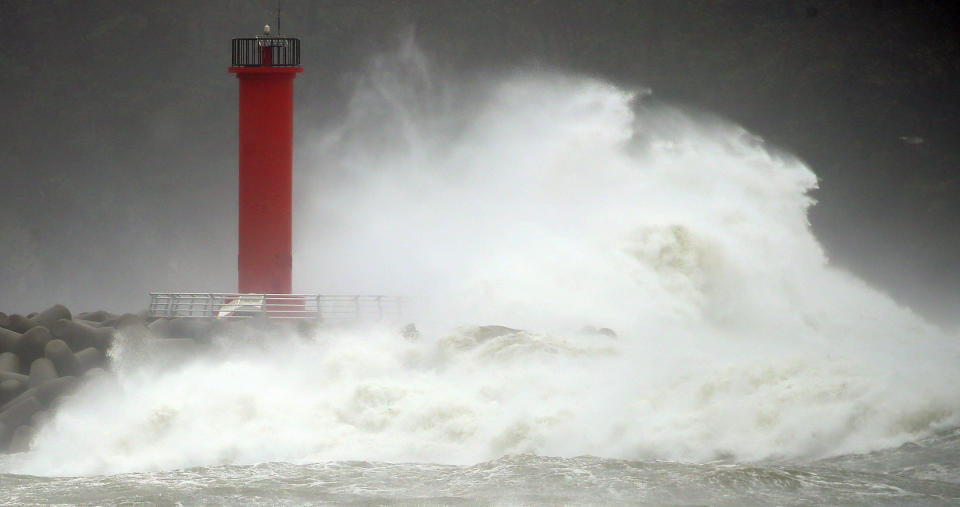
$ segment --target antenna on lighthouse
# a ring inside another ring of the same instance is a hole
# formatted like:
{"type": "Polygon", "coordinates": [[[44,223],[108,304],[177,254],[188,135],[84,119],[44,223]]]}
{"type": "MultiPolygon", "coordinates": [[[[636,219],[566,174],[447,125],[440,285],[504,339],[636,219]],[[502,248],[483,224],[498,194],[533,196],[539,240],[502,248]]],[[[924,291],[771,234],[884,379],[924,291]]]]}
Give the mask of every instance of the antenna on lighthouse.
{"type": "Polygon", "coordinates": [[[281,12],[282,4],[281,0],[278,0],[277,5],[276,23],[277,35],[279,36],[281,32],[280,31],[280,16],[281,12]]]}

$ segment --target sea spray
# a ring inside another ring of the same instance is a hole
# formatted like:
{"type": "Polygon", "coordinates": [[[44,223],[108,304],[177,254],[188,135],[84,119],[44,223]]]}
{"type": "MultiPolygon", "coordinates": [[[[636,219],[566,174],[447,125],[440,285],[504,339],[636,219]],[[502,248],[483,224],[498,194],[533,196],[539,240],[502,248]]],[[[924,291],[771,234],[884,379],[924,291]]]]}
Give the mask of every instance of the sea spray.
{"type": "Polygon", "coordinates": [[[950,399],[899,378],[836,359],[801,353],[706,355],[687,351],[630,353],[623,339],[589,333],[567,336],[514,330],[488,337],[467,326],[442,337],[410,342],[391,329],[371,329],[318,335],[308,340],[271,335],[239,346],[224,336],[213,348],[173,368],[160,356],[145,362],[123,355],[135,368],[118,367],[117,375],[89,385],[62,405],[36,438],[32,452],[5,457],[7,470],[40,475],[79,475],[279,461],[297,463],[347,460],[470,464],[516,453],[575,456],[584,454],[634,459],[710,460],[811,457],[884,447],[921,435],[952,417],[950,399]]]}
{"type": "Polygon", "coordinates": [[[761,140],[737,126],[651,102],[648,96],[593,79],[549,74],[523,74],[452,89],[402,63],[381,63],[362,84],[342,125],[319,134],[301,165],[295,270],[298,288],[334,292],[387,292],[409,296],[408,316],[424,331],[418,341],[408,341],[394,328],[321,329],[304,340],[287,333],[218,336],[210,349],[174,366],[120,338],[113,349],[116,376],[76,393],[38,433],[32,452],[3,459],[3,470],[42,475],[106,473],[273,461],[300,463],[341,460],[470,464],[516,453],[694,461],[814,458],[892,446],[956,424],[960,410],[956,337],[945,335],[859,280],[831,268],[806,219],[817,177],[800,160],[766,148],[761,140]],[[474,327],[488,323],[511,327],[491,334],[474,327]]]}

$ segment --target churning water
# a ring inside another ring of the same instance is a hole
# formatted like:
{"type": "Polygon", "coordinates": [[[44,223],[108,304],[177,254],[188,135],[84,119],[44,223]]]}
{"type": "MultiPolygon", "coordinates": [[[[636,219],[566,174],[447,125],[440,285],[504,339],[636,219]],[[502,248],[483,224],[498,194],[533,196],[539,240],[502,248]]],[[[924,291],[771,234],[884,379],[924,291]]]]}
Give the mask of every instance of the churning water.
{"type": "Polygon", "coordinates": [[[422,330],[418,340],[403,339],[395,326],[321,330],[306,339],[290,336],[220,336],[208,353],[177,363],[145,354],[127,339],[114,347],[116,377],[91,383],[60,406],[27,453],[0,458],[3,499],[8,502],[252,502],[571,503],[644,502],[656,504],[944,504],[960,501],[960,360],[957,336],[943,332],[850,275],[831,268],[806,219],[817,177],[799,159],[767,149],[761,140],[735,125],[650,102],[649,95],[588,78],[526,73],[453,87],[436,83],[410,48],[400,62],[381,61],[359,84],[344,124],[316,133],[299,166],[316,169],[298,179],[297,289],[331,292],[387,292],[410,296],[407,317],[422,330]]]}

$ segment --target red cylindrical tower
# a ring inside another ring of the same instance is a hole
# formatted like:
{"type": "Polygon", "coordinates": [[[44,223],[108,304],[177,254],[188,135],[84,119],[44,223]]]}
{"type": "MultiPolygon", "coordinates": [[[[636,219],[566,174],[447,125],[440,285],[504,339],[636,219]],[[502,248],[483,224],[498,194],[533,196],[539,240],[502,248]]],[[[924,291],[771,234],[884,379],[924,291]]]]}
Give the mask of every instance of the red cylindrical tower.
{"type": "Polygon", "coordinates": [[[238,292],[243,293],[288,294],[292,292],[292,214],[293,84],[296,74],[303,70],[299,65],[299,39],[272,37],[233,39],[233,59],[230,72],[235,73],[239,81],[239,227],[238,292]]]}

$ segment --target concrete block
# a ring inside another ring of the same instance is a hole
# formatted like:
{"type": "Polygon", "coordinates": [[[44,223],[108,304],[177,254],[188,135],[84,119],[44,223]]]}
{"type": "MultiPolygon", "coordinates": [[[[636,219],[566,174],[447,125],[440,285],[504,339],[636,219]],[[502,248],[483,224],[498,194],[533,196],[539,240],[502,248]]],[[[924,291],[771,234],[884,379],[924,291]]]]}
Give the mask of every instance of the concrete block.
{"type": "Polygon", "coordinates": [[[118,330],[120,330],[128,326],[146,326],[145,318],[137,315],[127,313],[115,318],[104,321],[102,325],[106,327],[112,327],[118,330]]]}
{"type": "Polygon", "coordinates": [[[4,372],[0,371],[0,381],[7,380],[16,380],[21,382],[26,385],[28,382],[29,376],[24,374],[9,372],[4,372]]]}
{"type": "Polygon", "coordinates": [[[31,364],[28,385],[30,388],[38,387],[49,380],[57,379],[59,376],[54,364],[50,359],[44,357],[34,360],[31,364]]]}
{"type": "Polygon", "coordinates": [[[36,399],[43,405],[48,406],[56,399],[71,392],[75,388],[78,383],[78,377],[68,376],[58,378],[49,380],[36,388],[35,395],[36,399]]]}
{"type": "Polygon", "coordinates": [[[86,326],[71,320],[61,319],[55,323],[51,329],[52,336],[65,342],[73,350],[82,350],[89,347],[93,347],[103,350],[107,350],[112,342],[113,330],[109,328],[97,328],[86,326]]]}
{"type": "Polygon", "coordinates": [[[102,366],[105,362],[105,354],[99,350],[93,347],[89,347],[76,353],[74,356],[78,364],[78,372],[81,373],[85,372],[92,368],[96,368],[102,366]]]}
{"type": "Polygon", "coordinates": [[[20,358],[22,365],[30,364],[35,360],[44,356],[44,350],[46,345],[53,337],[46,327],[39,326],[31,329],[24,333],[18,343],[16,352],[20,358]]]}
{"type": "Polygon", "coordinates": [[[20,365],[19,356],[12,352],[2,352],[0,355],[0,372],[18,373],[20,370],[20,365]]]}
{"type": "Polygon", "coordinates": [[[4,328],[0,328],[0,352],[14,352],[17,348],[17,346],[23,334],[4,328]]]}
{"type": "Polygon", "coordinates": [[[4,405],[18,396],[23,393],[26,388],[25,384],[17,380],[10,379],[6,380],[0,381],[0,406],[4,405]]]}
{"type": "Polygon", "coordinates": [[[14,314],[9,317],[8,329],[21,333],[25,333],[30,329],[39,325],[38,323],[28,318],[18,314],[14,314]]]}
{"type": "Polygon", "coordinates": [[[37,398],[33,396],[19,396],[16,402],[6,405],[0,412],[0,423],[4,424],[8,427],[16,427],[28,423],[33,414],[43,408],[41,404],[37,398]]]}
{"type": "Polygon", "coordinates": [[[39,428],[48,421],[51,416],[50,410],[41,410],[36,412],[31,416],[29,425],[35,428],[39,428]]]}
{"type": "Polygon", "coordinates": [[[72,317],[71,312],[65,306],[57,304],[41,312],[35,317],[32,320],[49,329],[54,323],[61,319],[65,319],[70,320],[72,317]]]}
{"type": "Polygon", "coordinates": [[[93,322],[102,323],[109,320],[118,318],[117,316],[108,312],[100,310],[102,311],[89,312],[85,312],[77,315],[76,317],[80,319],[93,322]]]}
{"type": "Polygon", "coordinates": [[[35,431],[30,425],[21,425],[14,431],[7,449],[7,453],[19,453],[28,452],[35,436],[35,431]]]}
{"type": "Polygon", "coordinates": [[[77,375],[81,373],[78,361],[68,345],[63,340],[55,339],[47,343],[45,350],[45,357],[51,360],[56,368],[56,371],[61,375],[77,375]]]}

